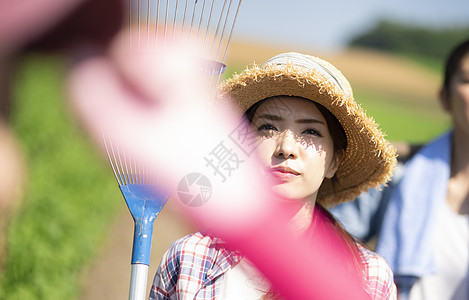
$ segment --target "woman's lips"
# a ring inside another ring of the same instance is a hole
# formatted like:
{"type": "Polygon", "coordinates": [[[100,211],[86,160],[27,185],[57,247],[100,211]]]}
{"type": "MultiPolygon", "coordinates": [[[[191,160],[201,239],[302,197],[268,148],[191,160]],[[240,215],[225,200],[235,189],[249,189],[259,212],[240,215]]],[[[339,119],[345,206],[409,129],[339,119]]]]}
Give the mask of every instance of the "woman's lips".
{"type": "Polygon", "coordinates": [[[277,167],[271,169],[271,173],[274,179],[280,180],[284,180],[282,181],[293,179],[299,176],[301,174],[293,169],[286,167],[277,167]]]}

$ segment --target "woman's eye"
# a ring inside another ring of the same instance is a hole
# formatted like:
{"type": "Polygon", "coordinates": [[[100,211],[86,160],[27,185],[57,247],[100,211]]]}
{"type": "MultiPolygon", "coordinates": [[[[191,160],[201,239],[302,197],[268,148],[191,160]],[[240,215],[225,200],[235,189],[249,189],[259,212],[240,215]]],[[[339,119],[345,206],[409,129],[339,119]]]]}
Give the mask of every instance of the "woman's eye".
{"type": "Polygon", "coordinates": [[[277,131],[277,128],[274,126],[270,124],[264,124],[258,127],[258,131],[277,131]]]}
{"type": "Polygon", "coordinates": [[[303,134],[311,135],[315,136],[322,137],[322,135],[318,130],[310,128],[311,129],[307,129],[303,131],[303,134]]]}

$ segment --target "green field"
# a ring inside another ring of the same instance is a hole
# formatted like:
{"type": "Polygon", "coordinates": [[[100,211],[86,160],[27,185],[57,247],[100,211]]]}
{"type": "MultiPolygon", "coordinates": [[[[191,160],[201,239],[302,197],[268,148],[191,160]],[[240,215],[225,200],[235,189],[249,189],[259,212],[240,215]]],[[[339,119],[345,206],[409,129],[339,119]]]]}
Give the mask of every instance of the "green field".
{"type": "Polygon", "coordinates": [[[449,118],[442,112],[433,108],[420,103],[414,103],[406,101],[399,101],[390,95],[364,90],[355,90],[355,97],[361,104],[368,114],[374,117],[374,118],[391,141],[406,141],[412,143],[423,143],[428,141],[449,128],[450,124],[449,118]]]}
{"type": "MultiPolygon", "coordinates": [[[[28,166],[28,185],[21,208],[14,217],[7,232],[7,254],[2,259],[0,282],[0,299],[14,300],[25,299],[76,299],[80,288],[79,278],[81,273],[91,261],[104,241],[112,219],[123,202],[117,188],[110,169],[80,132],[67,110],[63,95],[64,66],[59,58],[39,56],[32,56],[21,64],[13,90],[14,102],[11,124],[24,150],[28,166]]],[[[448,118],[434,109],[427,109],[425,104],[396,99],[393,95],[361,88],[355,91],[355,96],[388,134],[390,139],[397,141],[425,142],[448,127],[448,118]]]]}
{"type": "Polygon", "coordinates": [[[31,299],[75,299],[80,288],[79,281],[82,270],[96,254],[103,242],[111,220],[122,203],[122,199],[109,170],[80,132],[65,108],[66,104],[63,95],[64,68],[59,58],[41,56],[28,58],[20,67],[13,90],[14,98],[11,125],[16,133],[25,155],[28,166],[28,182],[21,208],[14,216],[8,229],[6,256],[2,257],[2,271],[0,278],[0,299],[10,300],[31,299]]]}

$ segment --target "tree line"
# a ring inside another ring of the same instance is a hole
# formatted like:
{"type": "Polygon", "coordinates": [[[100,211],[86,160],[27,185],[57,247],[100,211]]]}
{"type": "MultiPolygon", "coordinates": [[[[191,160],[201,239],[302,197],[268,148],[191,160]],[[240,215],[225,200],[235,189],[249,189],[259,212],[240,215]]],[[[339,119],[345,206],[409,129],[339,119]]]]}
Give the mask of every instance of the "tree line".
{"type": "Polygon", "coordinates": [[[430,60],[441,61],[445,59],[449,51],[458,43],[465,39],[469,39],[469,25],[456,27],[438,28],[432,28],[406,24],[388,20],[380,20],[372,29],[367,32],[357,35],[349,41],[348,46],[370,48],[413,57],[421,57],[430,60]]]}

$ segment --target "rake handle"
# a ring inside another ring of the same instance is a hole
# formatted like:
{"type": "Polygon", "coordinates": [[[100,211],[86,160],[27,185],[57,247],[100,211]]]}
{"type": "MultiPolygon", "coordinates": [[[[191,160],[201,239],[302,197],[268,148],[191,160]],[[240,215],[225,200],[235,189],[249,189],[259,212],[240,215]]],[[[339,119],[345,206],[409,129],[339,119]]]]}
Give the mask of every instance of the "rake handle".
{"type": "Polygon", "coordinates": [[[132,255],[131,264],[139,264],[150,265],[150,259],[152,240],[154,218],[144,218],[138,219],[134,218],[135,225],[134,230],[134,234],[132,251],[132,255]]]}
{"type": "Polygon", "coordinates": [[[128,184],[119,186],[134,221],[134,230],[131,265],[132,265],[129,295],[129,300],[144,300],[146,296],[146,291],[150,259],[153,229],[154,222],[159,213],[162,209],[168,198],[165,194],[157,189],[155,185],[147,184],[128,184]]]}
{"type": "Polygon", "coordinates": [[[131,265],[131,274],[129,294],[129,300],[142,300],[146,299],[146,292],[148,276],[148,272],[150,261],[151,247],[154,218],[144,218],[138,219],[134,218],[135,223],[131,265]]]}
{"type": "Polygon", "coordinates": [[[146,289],[147,285],[148,273],[149,266],[144,264],[132,264],[131,271],[131,276],[129,294],[129,300],[142,300],[146,299],[146,289]]]}

